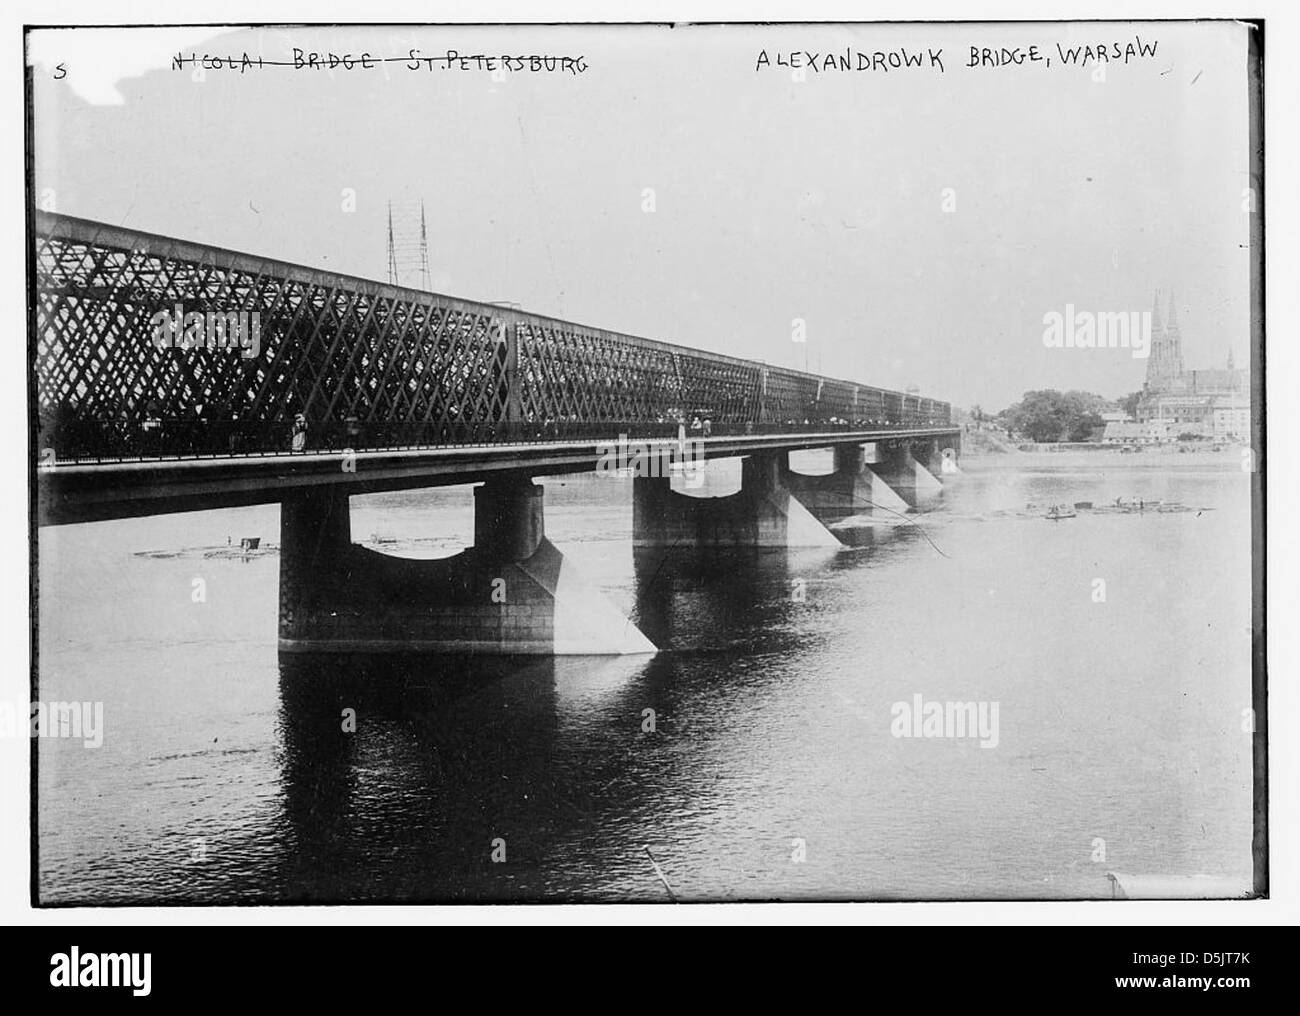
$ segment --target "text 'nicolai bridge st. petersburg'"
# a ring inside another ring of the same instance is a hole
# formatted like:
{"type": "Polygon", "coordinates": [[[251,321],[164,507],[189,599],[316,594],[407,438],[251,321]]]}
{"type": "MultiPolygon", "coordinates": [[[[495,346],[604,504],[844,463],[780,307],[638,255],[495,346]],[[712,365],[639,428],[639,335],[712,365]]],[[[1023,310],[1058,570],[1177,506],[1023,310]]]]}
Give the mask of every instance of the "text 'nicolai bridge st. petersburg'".
{"type": "Polygon", "coordinates": [[[490,304],[467,301],[52,213],[35,212],[31,315],[38,523],[43,526],[276,502],[281,503],[280,648],[284,651],[456,651],[492,653],[627,653],[655,649],[597,589],[583,582],[544,533],[542,476],[618,468],[633,478],[633,542],[638,546],[780,547],[837,542],[831,527],[849,516],[904,509],[940,489],[935,475],[954,471],[959,435],[945,402],[594,328],[490,304]],[[352,543],[348,499],[354,494],[469,483],[476,486],[474,546],[447,560],[405,560],[352,543]],[[724,497],[692,497],[682,479],[721,457],[743,457],[742,489],[724,497]],[[789,470],[789,451],[834,448],[834,472],[807,477],[789,470]]]}

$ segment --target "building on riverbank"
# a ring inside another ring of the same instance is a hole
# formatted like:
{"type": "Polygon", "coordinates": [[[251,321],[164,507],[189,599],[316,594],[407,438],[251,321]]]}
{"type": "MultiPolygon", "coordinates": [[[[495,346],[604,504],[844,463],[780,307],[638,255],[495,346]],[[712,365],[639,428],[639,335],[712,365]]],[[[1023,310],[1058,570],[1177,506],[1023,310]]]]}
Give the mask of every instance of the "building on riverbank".
{"type": "Polygon", "coordinates": [[[1116,421],[1107,423],[1101,440],[1103,444],[1116,445],[1151,444],[1165,442],[1177,437],[1177,434],[1171,434],[1174,424],[1167,420],[1153,420],[1144,422],[1116,421]]]}

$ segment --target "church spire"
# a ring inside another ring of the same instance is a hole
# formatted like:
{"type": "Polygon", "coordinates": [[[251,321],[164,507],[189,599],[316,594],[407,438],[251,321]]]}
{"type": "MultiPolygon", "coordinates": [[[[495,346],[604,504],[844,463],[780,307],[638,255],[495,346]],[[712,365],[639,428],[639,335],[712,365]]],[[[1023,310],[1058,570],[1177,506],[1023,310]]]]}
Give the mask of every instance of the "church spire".
{"type": "Polygon", "coordinates": [[[1228,351],[1227,360],[1227,370],[1232,371],[1235,369],[1233,352],[1230,346],[1228,351]]]}
{"type": "Polygon", "coordinates": [[[1162,328],[1160,321],[1160,298],[1157,290],[1152,316],[1152,328],[1150,349],[1147,367],[1147,389],[1152,392],[1171,392],[1181,387],[1183,371],[1180,336],[1177,322],[1176,307],[1172,293],[1170,298],[1168,324],[1162,328]]]}
{"type": "Polygon", "coordinates": [[[1166,324],[1166,355],[1168,384],[1177,385],[1182,377],[1184,370],[1181,343],[1181,335],[1177,317],[1175,295],[1171,289],[1168,317],[1166,324]]]}

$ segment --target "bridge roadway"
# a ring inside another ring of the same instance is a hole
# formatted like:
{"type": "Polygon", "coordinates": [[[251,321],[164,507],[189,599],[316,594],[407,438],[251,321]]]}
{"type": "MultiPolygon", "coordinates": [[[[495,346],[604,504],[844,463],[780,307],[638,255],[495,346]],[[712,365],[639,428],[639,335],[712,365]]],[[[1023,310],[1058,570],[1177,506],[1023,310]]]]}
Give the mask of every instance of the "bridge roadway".
{"type": "MultiPolygon", "coordinates": [[[[293,494],[317,490],[351,495],[435,486],[477,483],[500,477],[526,477],[590,472],[618,445],[610,441],[560,441],[380,450],[341,451],[55,463],[38,468],[38,524],[59,525],[278,502],[293,494]]],[[[936,440],[956,437],[955,426],[878,430],[849,430],[753,435],[739,434],[687,439],[699,456],[709,459],[873,443],[936,440]]],[[[676,451],[676,439],[628,439],[628,450],[644,446],[649,456],[676,451]]]]}

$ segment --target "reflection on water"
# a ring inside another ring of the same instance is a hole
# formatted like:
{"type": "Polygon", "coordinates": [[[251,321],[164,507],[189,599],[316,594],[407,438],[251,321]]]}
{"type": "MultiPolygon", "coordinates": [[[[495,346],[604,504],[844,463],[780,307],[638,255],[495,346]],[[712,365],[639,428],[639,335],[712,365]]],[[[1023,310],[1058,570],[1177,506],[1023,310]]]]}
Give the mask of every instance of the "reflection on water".
{"type": "MultiPolygon", "coordinates": [[[[1250,700],[1248,484],[1241,473],[1212,466],[1133,465],[1088,457],[969,462],[940,505],[873,546],[826,552],[631,551],[628,485],[593,479],[546,482],[548,535],[658,644],[659,656],[621,659],[276,657],[276,558],[204,554],[247,535],[277,542],[274,506],[41,531],[41,697],[105,702],[104,747],[51,739],[39,742],[40,898],[50,903],[667,899],[644,848],[649,847],[679,899],[1108,897],[1105,869],[1249,879],[1250,745],[1239,720],[1250,700]],[[1002,728],[994,751],[968,739],[901,739],[890,735],[891,708],[919,694],[930,700],[999,702],[1002,728]],[[1133,495],[1207,508],[1198,514],[1087,515],[1054,524],[1024,510],[1026,505],[1133,495]],[[193,579],[203,578],[207,598],[195,603],[193,579]]],[[[463,488],[356,499],[353,533],[452,552],[469,540],[473,508],[463,488]]]]}

